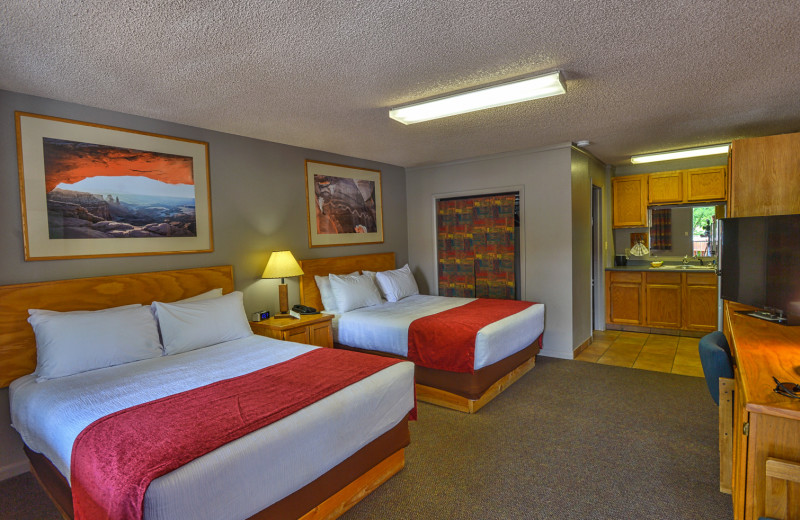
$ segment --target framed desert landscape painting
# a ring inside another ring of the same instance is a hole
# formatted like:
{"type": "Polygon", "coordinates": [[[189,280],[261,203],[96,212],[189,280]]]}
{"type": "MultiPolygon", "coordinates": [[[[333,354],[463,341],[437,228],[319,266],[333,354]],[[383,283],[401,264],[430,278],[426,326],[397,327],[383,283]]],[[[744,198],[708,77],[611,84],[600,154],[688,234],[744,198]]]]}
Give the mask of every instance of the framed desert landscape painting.
{"type": "Polygon", "coordinates": [[[383,235],[381,177],[381,171],[306,160],[306,188],[310,247],[383,243],[383,235]]]}
{"type": "Polygon", "coordinates": [[[27,260],[206,252],[213,251],[209,185],[208,143],[28,113],[15,112],[25,255],[27,260]]]}

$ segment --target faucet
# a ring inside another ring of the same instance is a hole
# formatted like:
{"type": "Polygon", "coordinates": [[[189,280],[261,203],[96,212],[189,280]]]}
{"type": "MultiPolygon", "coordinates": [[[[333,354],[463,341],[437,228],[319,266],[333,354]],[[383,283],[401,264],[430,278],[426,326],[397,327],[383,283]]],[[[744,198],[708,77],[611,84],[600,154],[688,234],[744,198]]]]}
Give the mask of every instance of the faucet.
{"type": "Polygon", "coordinates": [[[700,255],[699,250],[695,255],[695,257],[698,261],[700,263],[700,267],[701,266],[705,265],[703,263],[702,257],[700,255]]]}
{"type": "Polygon", "coordinates": [[[687,265],[689,264],[688,255],[684,255],[682,262],[683,265],[687,265]]]}

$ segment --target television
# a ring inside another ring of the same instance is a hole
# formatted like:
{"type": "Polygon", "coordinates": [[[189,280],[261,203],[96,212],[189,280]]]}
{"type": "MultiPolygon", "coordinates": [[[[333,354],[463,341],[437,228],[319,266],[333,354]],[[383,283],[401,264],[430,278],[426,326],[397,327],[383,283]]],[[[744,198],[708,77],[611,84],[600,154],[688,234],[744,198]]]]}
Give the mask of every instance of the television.
{"type": "Polygon", "coordinates": [[[789,325],[800,325],[800,214],[767,216],[728,218],[721,219],[720,234],[721,246],[719,259],[721,283],[721,298],[727,300],[755,307],[760,310],[748,314],[756,317],[789,325]]]}

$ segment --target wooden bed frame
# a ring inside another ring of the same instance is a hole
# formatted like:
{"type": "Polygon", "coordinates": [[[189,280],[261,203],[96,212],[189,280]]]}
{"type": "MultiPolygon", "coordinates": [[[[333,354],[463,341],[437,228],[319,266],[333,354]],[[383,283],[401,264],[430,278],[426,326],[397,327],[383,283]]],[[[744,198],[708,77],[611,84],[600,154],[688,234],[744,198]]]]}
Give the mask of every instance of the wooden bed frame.
{"type": "MultiPolygon", "coordinates": [[[[298,261],[305,274],[300,277],[300,292],[301,304],[319,309],[323,308],[320,294],[313,276],[326,276],[330,274],[348,274],[355,271],[382,271],[395,269],[395,253],[390,253],[371,254],[303,260],[298,261]]],[[[416,396],[418,400],[468,413],[474,413],[535,367],[535,356],[541,345],[540,337],[536,344],[527,348],[531,355],[518,364],[516,364],[478,397],[474,399],[432,386],[416,383],[416,396]]],[[[417,377],[420,377],[420,367],[417,367],[417,377]]],[[[370,349],[369,353],[382,354],[370,349]]],[[[424,369],[433,373],[434,369],[424,369]]],[[[336,344],[337,347],[350,348],[336,344]]]]}
{"type": "MultiPolygon", "coordinates": [[[[14,379],[33,372],[36,365],[35,337],[27,320],[29,308],[36,308],[60,311],[95,310],[134,303],[147,304],[155,300],[171,302],[221,287],[226,294],[234,290],[232,265],[200,268],[0,286],[0,387],[8,386],[14,379]]],[[[289,510],[292,516],[307,520],[330,519],[338,517],[403,468],[405,463],[404,449],[409,443],[408,422],[406,418],[388,432],[370,443],[348,459],[305,487],[252,517],[253,519],[286,518],[289,510]]],[[[32,452],[26,448],[32,472],[53,501],[64,518],[72,518],[71,491],[65,478],[43,455],[32,452]]]]}

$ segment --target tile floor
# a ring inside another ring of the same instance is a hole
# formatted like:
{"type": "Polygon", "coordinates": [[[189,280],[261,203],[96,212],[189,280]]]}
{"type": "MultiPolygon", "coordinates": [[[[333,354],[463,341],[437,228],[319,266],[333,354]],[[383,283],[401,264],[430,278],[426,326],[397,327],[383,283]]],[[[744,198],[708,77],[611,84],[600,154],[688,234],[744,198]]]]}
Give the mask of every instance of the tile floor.
{"type": "Polygon", "coordinates": [[[699,338],[609,330],[605,331],[594,331],[594,342],[575,358],[578,360],[597,363],[693,376],[704,377],[698,353],[699,338]]]}

